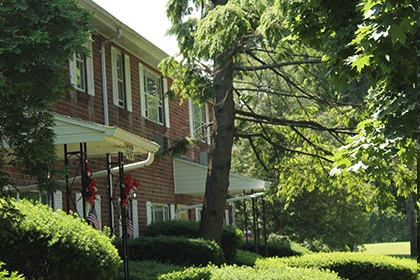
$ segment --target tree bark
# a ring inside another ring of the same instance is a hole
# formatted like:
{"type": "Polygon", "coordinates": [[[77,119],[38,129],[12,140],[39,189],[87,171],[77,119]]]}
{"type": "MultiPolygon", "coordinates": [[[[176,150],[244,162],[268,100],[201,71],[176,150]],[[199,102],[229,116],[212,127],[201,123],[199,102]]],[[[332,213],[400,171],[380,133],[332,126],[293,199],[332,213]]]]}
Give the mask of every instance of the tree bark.
{"type": "MultiPolygon", "coordinates": [[[[417,211],[416,222],[416,234],[413,239],[416,243],[417,263],[420,264],[420,234],[418,230],[420,222],[420,209],[417,207],[420,203],[420,163],[420,105],[420,92],[417,92],[417,100],[416,104],[417,120],[416,146],[417,150],[416,175],[416,183],[417,191],[414,195],[415,199],[414,200],[414,207],[417,211]]],[[[419,35],[420,29],[420,20],[417,23],[417,35],[419,35]]],[[[417,85],[420,85],[420,75],[417,73],[417,85]]],[[[420,59],[417,55],[417,65],[420,66],[420,59]]],[[[420,3],[417,6],[417,12],[420,12],[420,3]]],[[[414,245],[410,241],[410,248],[412,249],[414,245]]],[[[411,237],[411,230],[410,232],[410,239],[411,237]]],[[[413,255],[412,252],[411,250],[411,255],[413,255]]]]}
{"type": "Polygon", "coordinates": [[[208,169],[206,181],[205,194],[199,230],[201,235],[204,239],[213,240],[220,244],[224,213],[226,206],[226,200],[228,193],[230,168],[231,166],[231,155],[234,133],[234,120],[235,114],[233,96],[233,60],[232,55],[227,54],[217,56],[214,60],[213,89],[214,105],[214,122],[208,169]]]}

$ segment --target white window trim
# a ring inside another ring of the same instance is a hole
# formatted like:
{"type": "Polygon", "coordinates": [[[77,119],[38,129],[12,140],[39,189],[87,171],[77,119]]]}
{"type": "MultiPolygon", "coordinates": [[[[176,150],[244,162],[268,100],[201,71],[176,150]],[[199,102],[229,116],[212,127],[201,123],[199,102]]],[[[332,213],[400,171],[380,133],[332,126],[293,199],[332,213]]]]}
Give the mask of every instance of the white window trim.
{"type": "Polygon", "coordinates": [[[63,209],[62,192],[58,190],[56,190],[53,194],[53,205],[52,205],[54,210],[61,209],[63,209]]]}
{"type": "MultiPolygon", "coordinates": [[[[139,72],[140,94],[140,100],[141,116],[149,120],[160,124],[166,126],[164,127],[170,128],[170,122],[169,103],[169,99],[166,93],[168,90],[168,81],[165,77],[161,79],[162,83],[163,105],[163,117],[165,119],[161,122],[154,120],[150,118],[146,115],[146,101],[145,96],[144,79],[145,71],[149,71],[148,72],[153,74],[153,71],[146,69],[144,65],[140,63],[138,64],[139,72]]],[[[158,77],[158,75],[155,76],[158,77]]]]}
{"type": "Polygon", "coordinates": [[[175,218],[175,205],[171,204],[170,205],[166,204],[158,203],[153,203],[149,201],[147,201],[146,204],[146,209],[147,225],[150,225],[154,220],[154,214],[152,210],[153,208],[153,206],[161,206],[167,208],[168,212],[168,220],[174,220],[175,218]]]}
{"type": "Polygon", "coordinates": [[[139,227],[138,210],[138,201],[133,199],[132,201],[131,199],[132,215],[132,220],[133,230],[134,236],[132,237],[136,238],[139,237],[139,227]]]}
{"type": "MultiPolygon", "coordinates": [[[[91,211],[91,204],[83,198],[81,193],[76,191],[75,195],[76,203],[76,210],[79,215],[82,219],[85,215],[86,218],[88,216],[90,211],[91,211]],[[83,203],[85,203],[86,214],[83,214],[83,203]]],[[[102,229],[101,203],[101,199],[100,195],[96,195],[95,200],[95,208],[97,219],[102,229]]]]}
{"type": "Polygon", "coordinates": [[[118,107],[123,108],[132,113],[132,99],[131,80],[131,76],[130,57],[126,54],[124,54],[116,48],[111,46],[111,62],[112,82],[113,104],[118,107]],[[125,96],[125,107],[119,105],[118,92],[117,69],[116,64],[117,66],[117,55],[122,55],[124,59],[124,74],[125,96]]]}
{"type": "Polygon", "coordinates": [[[202,208],[201,207],[197,207],[196,209],[195,207],[195,217],[196,221],[201,221],[201,212],[202,208]]]}
{"type": "MultiPolygon", "coordinates": [[[[193,112],[193,105],[194,105],[192,100],[191,98],[188,100],[189,104],[189,113],[190,129],[190,133],[191,137],[195,137],[196,132],[194,131],[193,112]]],[[[199,108],[204,108],[205,112],[205,123],[208,124],[210,120],[209,119],[209,112],[208,105],[206,102],[203,106],[205,107],[201,107],[199,108]]],[[[202,141],[209,144],[210,142],[210,128],[207,124],[206,129],[206,141],[202,141]]]]}
{"type": "Polygon", "coordinates": [[[170,128],[170,121],[169,98],[167,94],[166,94],[168,91],[168,80],[165,78],[163,78],[163,88],[164,104],[165,122],[165,126],[168,128],[170,128]]]}
{"type": "MultiPolygon", "coordinates": [[[[95,95],[94,76],[93,63],[92,42],[90,39],[86,44],[86,48],[90,51],[90,55],[85,58],[86,68],[86,72],[87,94],[93,96],[95,95]]],[[[72,59],[69,64],[70,76],[70,81],[73,86],[78,90],[84,92],[86,92],[86,90],[78,88],[77,85],[76,76],[77,78],[76,71],[76,54],[74,54],[72,59]]]]}
{"type": "Polygon", "coordinates": [[[228,225],[230,224],[229,213],[229,211],[227,210],[225,210],[224,221],[225,224],[228,225]]]}

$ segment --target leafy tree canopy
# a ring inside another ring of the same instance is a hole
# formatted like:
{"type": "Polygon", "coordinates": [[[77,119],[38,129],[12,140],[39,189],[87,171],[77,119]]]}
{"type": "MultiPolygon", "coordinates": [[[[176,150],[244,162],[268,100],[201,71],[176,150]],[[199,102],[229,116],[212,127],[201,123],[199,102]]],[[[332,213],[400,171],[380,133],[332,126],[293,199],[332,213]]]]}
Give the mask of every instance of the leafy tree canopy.
{"type": "Polygon", "coordinates": [[[77,6],[75,0],[30,0],[26,1],[0,0],[0,28],[2,32],[0,39],[0,112],[0,187],[11,183],[8,173],[11,169],[5,169],[6,163],[25,174],[37,177],[39,184],[48,184],[49,172],[53,171],[55,156],[53,125],[53,119],[49,109],[51,104],[55,102],[61,94],[69,88],[66,65],[75,52],[87,55],[87,49],[83,47],[89,36],[89,13],[77,6]]]}
{"type": "MultiPolygon", "coordinates": [[[[371,131],[368,127],[362,131],[370,133],[380,130],[386,139],[392,139],[391,143],[402,152],[407,152],[406,159],[411,157],[410,162],[414,162],[416,155],[412,143],[417,139],[418,129],[417,117],[418,113],[418,89],[416,89],[418,68],[418,20],[419,5],[418,1],[410,0],[397,1],[393,0],[348,1],[341,3],[327,0],[323,1],[292,1],[292,8],[288,9],[290,18],[289,26],[298,39],[309,43],[325,52],[324,60],[330,65],[331,76],[343,86],[352,80],[364,77],[371,88],[371,96],[367,101],[376,129],[371,131]]],[[[372,121],[368,121],[368,126],[372,127],[372,121]]]]}

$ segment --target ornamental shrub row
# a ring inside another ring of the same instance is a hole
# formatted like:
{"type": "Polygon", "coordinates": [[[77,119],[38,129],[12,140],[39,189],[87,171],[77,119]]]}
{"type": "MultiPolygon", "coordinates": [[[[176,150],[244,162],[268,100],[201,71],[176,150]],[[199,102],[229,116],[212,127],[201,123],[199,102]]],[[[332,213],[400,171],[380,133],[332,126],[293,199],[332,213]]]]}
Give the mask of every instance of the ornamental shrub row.
{"type": "Polygon", "coordinates": [[[322,271],[315,269],[294,268],[281,265],[267,269],[262,269],[243,266],[223,266],[219,267],[212,265],[207,265],[209,266],[197,268],[191,267],[181,271],[177,271],[158,276],[158,280],[217,280],[221,279],[226,280],[235,280],[239,279],[256,280],[262,279],[267,280],[281,279],[282,280],[334,280],[341,279],[335,273],[327,271],[322,271]]]}
{"type": "MultiPolygon", "coordinates": [[[[151,224],[147,227],[145,235],[148,236],[157,236],[161,235],[168,236],[176,236],[194,238],[199,238],[199,223],[192,221],[165,221],[151,224]]],[[[230,264],[234,262],[237,250],[241,242],[242,238],[242,233],[240,230],[233,227],[224,225],[222,229],[221,243],[221,247],[226,261],[226,263],[230,264]]]]}
{"type": "Polygon", "coordinates": [[[23,274],[26,279],[110,279],[116,275],[121,262],[117,251],[107,236],[101,232],[94,229],[84,222],[77,216],[68,215],[62,211],[53,211],[49,206],[24,200],[17,201],[13,199],[8,200],[0,199],[0,260],[6,263],[4,267],[9,271],[17,271],[23,274]]]}
{"type": "MultiPolygon", "coordinates": [[[[195,238],[191,238],[170,236],[157,236],[155,237],[141,237],[133,239],[129,239],[127,243],[128,247],[129,257],[131,261],[139,261],[150,260],[184,266],[202,266],[211,263],[220,265],[226,262],[221,248],[213,241],[195,238]]],[[[118,240],[114,243],[119,249],[121,256],[122,254],[122,240],[118,240]]]]}
{"type": "Polygon", "coordinates": [[[305,268],[328,269],[337,272],[340,277],[351,280],[416,280],[418,273],[417,265],[415,261],[408,259],[402,259],[393,257],[377,255],[371,255],[363,253],[351,253],[335,252],[333,253],[323,253],[311,254],[298,257],[257,259],[255,266],[261,269],[271,269],[281,265],[285,265],[293,267],[305,268]]]}
{"type": "MultiPolygon", "coordinates": [[[[282,257],[299,256],[312,253],[310,250],[297,243],[292,241],[277,240],[267,241],[267,248],[265,246],[261,241],[258,247],[258,253],[265,256],[270,257],[276,256],[278,257],[282,257]]],[[[250,251],[255,251],[255,247],[253,244],[253,240],[247,244],[244,242],[240,247],[240,249],[250,251]]]]}

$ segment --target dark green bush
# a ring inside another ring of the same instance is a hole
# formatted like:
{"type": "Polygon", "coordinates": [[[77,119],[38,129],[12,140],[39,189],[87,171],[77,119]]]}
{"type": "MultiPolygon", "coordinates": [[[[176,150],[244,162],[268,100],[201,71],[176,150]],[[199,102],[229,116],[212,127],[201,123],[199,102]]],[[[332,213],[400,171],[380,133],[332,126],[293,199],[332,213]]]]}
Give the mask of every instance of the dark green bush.
{"type": "MultiPolygon", "coordinates": [[[[128,240],[129,259],[135,261],[154,260],[160,262],[169,263],[177,265],[188,266],[194,265],[198,266],[203,265],[207,265],[208,263],[221,264],[225,262],[222,250],[220,248],[214,241],[182,237],[166,236],[159,236],[155,237],[141,237],[128,240]]],[[[122,248],[120,239],[116,244],[118,248],[122,248]]]]}
{"type": "Polygon", "coordinates": [[[171,220],[168,221],[160,222],[153,223],[147,226],[145,236],[157,236],[161,235],[170,236],[179,236],[193,238],[199,238],[198,229],[199,224],[193,221],[171,220]]]}
{"type": "Polygon", "coordinates": [[[103,233],[94,229],[77,217],[69,215],[62,211],[53,211],[49,206],[24,200],[6,202],[0,199],[0,249],[1,255],[0,259],[6,263],[5,268],[11,271],[17,271],[24,275],[26,279],[109,279],[117,274],[121,260],[116,249],[112,244],[110,239],[103,233]]]}
{"type": "MultiPolygon", "coordinates": [[[[265,245],[261,241],[258,247],[258,253],[264,256],[271,257],[276,256],[280,257],[299,256],[306,254],[310,254],[312,252],[306,248],[295,242],[282,240],[276,240],[272,241],[267,241],[267,255],[265,245]]],[[[244,241],[240,247],[243,250],[247,250],[252,252],[256,250],[253,242],[246,244],[244,241]]]]}
{"type": "Polygon", "coordinates": [[[210,265],[206,267],[194,268],[188,268],[182,271],[178,271],[158,276],[158,280],[221,280],[219,279],[228,280],[246,279],[249,280],[258,280],[262,279],[267,280],[305,280],[335,280],[340,279],[337,275],[331,272],[323,271],[312,269],[294,268],[281,265],[267,269],[255,269],[251,267],[241,266],[243,267],[233,266],[227,266],[217,267],[213,265],[210,265]]]}
{"type": "MultiPolygon", "coordinates": [[[[161,235],[170,236],[179,236],[193,238],[199,238],[199,223],[192,221],[165,221],[151,224],[147,227],[145,235],[148,236],[157,236],[161,235]]],[[[236,255],[236,251],[240,244],[242,238],[242,234],[240,230],[233,227],[224,225],[222,231],[221,242],[221,246],[227,263],[233,263],[236,255]]]]}
{"type": "Polygon", "coordinates": [[[323,269],[329,269],[338,273],[339,276],[350,280],[416,280],[418,272],[416,262],[409,259],[402,259],[388,256],[372,255],[361,253],[347,253],[338,252],[334,253],[321,253],[306,255],[298,257],[282,258],[259,259],[255,262],[257,267],[271,267],[282,264],[294,267],[299,267],[323,269]]]}
{"type": "Polygon", "coordinates": [[[223,251],[226,261],[229,264],[233,264],[236,257],[237,251],[242,241],[242,231],[237,228],[230,226],[223,226],[221,238],[221,247],[223,251]]]}

